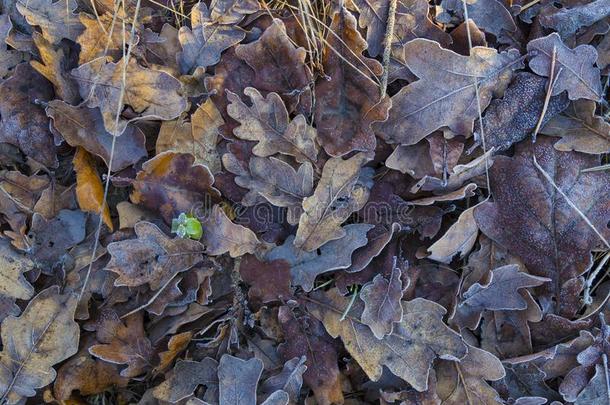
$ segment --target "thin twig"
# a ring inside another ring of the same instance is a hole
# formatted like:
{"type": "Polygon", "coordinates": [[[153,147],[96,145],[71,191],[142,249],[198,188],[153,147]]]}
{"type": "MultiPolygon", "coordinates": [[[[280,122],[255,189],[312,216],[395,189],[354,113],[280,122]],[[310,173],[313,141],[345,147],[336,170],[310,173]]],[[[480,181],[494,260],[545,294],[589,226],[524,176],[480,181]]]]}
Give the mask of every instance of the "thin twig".
{"type": "Polygon", "coordinates": [[[383,64],[383,72],[381,80],[380,91],[381,89],[380,95],[381,94],[380,98],[384,98],[386,94],[389,75],[389,67],[391,54],[391,50],[392,42],[394,34],[395,18],[397,6],[397,0],[390,0],[385,34],[384,41],[383,64]]]}
{"type": "MultiPolygon", "coordinates": [[[[548,106],[555,83],[555,74],[556,52],[556,46],[553,47],[551,62],[548,86],[542,110],[539,118],[535,128],[532,135],[534,143],[536,141],[536,137],[542,125],[548,106]]],[[[559,77],[560,71],[557,77],[559,77]]]]}

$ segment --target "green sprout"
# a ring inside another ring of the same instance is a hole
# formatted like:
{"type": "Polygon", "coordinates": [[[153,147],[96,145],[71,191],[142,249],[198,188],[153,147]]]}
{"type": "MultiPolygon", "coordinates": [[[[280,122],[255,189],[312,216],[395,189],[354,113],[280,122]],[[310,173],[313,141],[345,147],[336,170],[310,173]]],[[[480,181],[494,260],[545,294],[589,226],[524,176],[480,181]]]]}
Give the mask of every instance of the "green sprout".
{"type": "Polygon", "coordinates": [[[176,233],[178,237],[183,238],[189,238],[197,240],[201,238],[203,233],[201,222],[197,218],[190,214],[181,213],[178,217],[172,220],[171,232],[176,233]]]}

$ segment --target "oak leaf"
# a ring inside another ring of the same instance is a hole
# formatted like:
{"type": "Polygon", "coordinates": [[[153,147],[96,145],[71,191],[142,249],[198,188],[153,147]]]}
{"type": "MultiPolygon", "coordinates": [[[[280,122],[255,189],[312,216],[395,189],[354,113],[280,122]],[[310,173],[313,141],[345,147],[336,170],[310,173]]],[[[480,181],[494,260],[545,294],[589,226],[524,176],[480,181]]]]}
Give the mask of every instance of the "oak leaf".
{"type": "Polygon", "coordinates": [[[253,14],[260,9],[259,3],[255,0],[213,0],[210,5],[211,13],[211,19],[216,22],[224,24],[238,24],[247,15],[253,14]]]}
{"type": "Polygon", "coordinates": [[[201,67],[205,68],[216,64],[220,61],[221,53],[225,50],[242,41],[246,35],[245,31],[233,24],[221,24],[212,20],[209,10],[205,2],[199,2],[193,8],[191,12],[191,29],[185,26],[180,29],[179,34],[179,40],[182,47],[182,52],[177,55],[180,68],[183,74],[188,74],[193,72],[197,67],[201,67]]]}
{"type": "Polygon", "coordinates": [[[293,244],[294,236],[290,235],[282,245],[271,250],[264,258],[268,261],[282,259],[287,261],[290,265],[290,272],[293,285],[301,286],[306,291],[311,291],[314,286],[315,278],[319,275],[331,271],[348,268],[352,263],[352,253],[358,248],[367,245],[367,232],[374,227],[368,224],[348,224],[340,230],[346,234],[339,239],[330,241],[321,247],[318,252],[311,252],[303,251],[293,244]]]}
{"type": "Polygon", "coordinates": [[[341,224],[355,211],[361,209],[368,199],[370,187],[372,186],[373,169],[361,167],[369,160],[365,154],[359,153],[346,160],[339,158],[332,158],[327,161],[323,169],[322,176],[317,185],[313,195],[304,199],[302,205],[304,211],[300,218],[298,227],[294,241],[296,247],[306,251],[311,251],[320,247],[329,241],[341,238],[345,235],[345,231],[341,228],[341,224]]]}
{"type": "MultiPolygon", "coordinates": [[[[506,43],[508,38],[518,29],[510,12],[501,1],[495,0],[471,0],[464,4],[460,0],[443,0],[440,5],[445,10],[450,10],[460,17],[465,19],[464,6],[466,4],[468,18],[473,20],[476,26],[487,32],[492,34],[501,42],[506,43]]],[[[440,16],[441,21],[445,16],[440,16]]]]}
{"type": "Polygon", "coordinates": [[[402,88],[392,99],[392,104],[387,121],[376,126],[376,132],[388,141],[409,145],[414,144],[441,127],[446,126],[457,134],[469,135],[472,131],[474,120],[478,115],[478,111],[474,81],[476,76],[479,89],[480,106],[483,111],[489,104],[493,96],[500,96],[509,83],[512,76],[512,72],[523,65],[518,51],[514,49],[499,53],[494,48],[474,47],[470,56],[463,56],[441,47],[438,43],[425,39],[416,39],[405,44],[405,64],[420,79],[402,88]]]}
{"type": "Polygon", "coordinates": [[[57,44],[64,38],[69,39],[76,42],[77,38],[83,29],[78,17],[74,12],[77,7],[77,2],[74,0],[69,0],[64,2],[60,1],[53,2],[53,0],[27,0],[29,1],[18,0],[16,4],[17,9],[25,18],[28,23],[33,26],[39,26],[45,39],[52,43],[57,44]]]}
{"type": "MultiPolygon", "coordinates": [[[[106,130],[104,126],[102,116],[98,108],[89,108],[85,105],[73,106],[60,100],[53,100],[46,106],[46,113],[51,119],[51,131],[59,135],[71,146],[84,148],[88,152],[100,157],[110,167],[110,156],[113,135],[106,130]]],[[[144,133],[134,125],[128,124],[125,130],[115,141],[115,149],[111,165],[112,171],[118,171],[136,163],[142,158],[147,156],[144,133]]],[[[56,144],[59,141],[56,136],[56,144]]]]}
{"type": "Polygon", "coordinates": [[[357,30],[355,17],[344,7],[333,16],[330,27],[323,60],[324,72],[330,78],[317,81],[315,88],[316,99],[314,120],[318,131],[319,140],[325,151],[332,156],[342,156],[352,151],[373,151],[376,145],[375,135],[371,126],[375,122],[386,120],[390,103],[389,97],[385,96],[381,100],[378,78],[383,72],[381,64],[375,60],[361,55],[368,45],[357,30]]]}
{"type": "Polygon", "coordinates": [[[198,385],[203,385],[207,387],[218,386],[217,370],[218,362],[211,358],[207,357],[198,362],[189,360],[182,360],[177,362],[174,368],[169,374],[164,382],[154,388],[153,393],[154,397],[160,400],[175,403],[193,394],[198,385]]]}
{"type": "Polygon", "coordinates": [[[566,3],[565,6],[551,13],[540,13],[539,22],[543,27],[550,28],[558,32],[561,38],[565,39],[577,33],[580,28],[590,26],[610,15],[610,3],[606,0],[596,0],[588,2],[582,2],[566,3]]]}
{"type": "Polygon", "coordinates": [[[138,116],[129,120],[134,121],[140,119],[156,119],[169,120],[177,117],[187,108],[187,101],[181,93],[181,82],[166,72],[142,67],[138,63],[135,58],[130,58],[127,65],[124,58],[115,63],[104,57],[100,57],[78,67],[72,70],[72,77],[78,82],[80,94],[86,101],[89,108],[99,107],[103,117],[104,125],[107,131],[117,136],[123,133],[127,125],[128,121],[117,116],[117,111],[122,111],[125,104],[129,105],[138,116]],[[125,69],[125,80],[123,84],[123,73],[125,69]]]}
{"type": "Polygon", "coordinates": [[[275,260],[266,262],[262,262],[252,255],[247,255],[242,258],[239,269],[242,280],[250,286],[248,296],[252,301],[260,303],[267,303],[291,296],[290,283],[290,264],[285,260],[275,260]]]}
{"type": "Polygon", "coordinates": [[[600,76],[600,71],[595,65],[598,55],[594,47],[587,45],[580,45],[573,49],[565,45],[557,33],[553,33],[548,36],[536,39],[527,44],[529,66],[536,74],[547,77],[551,76],[551,62],[553,58],[553,52],[555,52],[555,63],[554,82],[551,95],[557,95],[566,90],[571,101],[584,98],[599,102],[602,96],[602,88],[600,76]]]}
{"type": "Polygon", "coordinates": [[[601,116],[594,115],[596,106],[595,102],[588,100],[577,100],[572,103],[562,114],[554,117],[541,129],[541,133],[548,135],[561,137],[561,139],[554,144],[555,148],[561,151],[574,151],[593,154],[601,154],[610,152],[610,124],[601,116]]]}
{"type": "MultiPolygon", "coordinates": [[[[84,27],[84,31],[78,37],[75,42],[80,45],[79,64],[84,64],[102,56],[111,56],[117,59],[121,58],[124,41],[128,45],[131,41],[131,33],[129,28],[123,26],[119,19],[115,18],[109,13],[105,13],[95,17],[90,16],[84,13],[79,14],[80,22],[84,27]]],[[[135,39],[133,43],[138,43],[135,39]]]]}
{"type": "Polygon", "coordinates": [[[254,80],[252,86],[264,92],[273,92],[283,96],[289,110],[294,111],[308,115],[311,111],[312,101],[311,85],[313,80],[311,72],[305,63],[306,51],[303,47],[297,48],[291,38],[287,35],[284,23],[279,19],[274,19],[271,24],[256,41],[243,45],[238,45],[235,49],[235,55],[246,62],[254,71],[254,80]]]}
{"type": "Polygon", "coordinates": [[[221,169],[220,157],[216,149],[220,128],[224,123],[223,118],[211,99],[200,105],[197,109],[191,116],[191,122],[185,122],[182,118],[172,121],[164,121],[161,126],[156,144],[156,153],[159,154],[166,151],[170,151],[184,153],[191,153],[195,158],[195,164],[201,164],[207,166],[213,174],[218,173],[221,169]]]}
{"type": "Polygon", "coordinates": [[[20,310],[14,303],[15,299],[28,300],[34,295],[34,289],[24,276],[24,273],[33,269],[36,264],[24,255],[19,253],[11,247],[10,242],[4,239],[0,239],[0,301],[11,302],[5,304],[7,309],[5,314],[0,314],[0,322],[5,316],[12,315],[18,315],[20,310]]]}
{"type": "Polygon", "coordinates": [[[148,283],[153,291],[163,287],[178,273],[188,270],[203,259],[203,246],[195,240],[178,238],[170,239],[154,224],[147,222],[137,222],[134,228],[137,238],[110,243],[106,248],[112,257],[105,269],[116,273],[120,276],[113,282],[117,286],[125,286],[134,287],[148,283]]]}
{"type": "Polygon", "coordinates": [[[199,205],[217,201],[221,194],[213,187],[214,177],[206,166],[194,163],[195,159],[193,155],[186,153],[179,153],[168,151],[159,154],[142,165],[142,169],[137,175],[133,183],[133,190],[130,196],[132,202],[159,212],[165,221],[169,223],[181,213],[189,213],[199,205]]]}
{"type": "Polygon", "coordinates": [[[574,403],[578,405],[610,404],[610,389],[608,386],[609,377],[607,368],[599,364],[595,366],[595,374],[588,384],[579,394],[574,403]]]}
{"type": "Polygon", "coordinates": [[[27,60],[27,54],[13,49],[9,48],[6,42],[13,25],[8,14],[1,14],[0,17],[0,79],[4,79],[20,62],[27,60]]]}
{"type": "Polygon", "coordinates": [[[260,386],[260,391],[263,393],[271,393],[271,395],[276,392],[281,390],[287,393],[289,398],[289,403],[296,404],[300,395],[300,391],[303,383],[303,374],[307,371],[306,360],[306,356],[295,357],[284,364],[281,371],[277,374],[270,377],[263,382],[260,386]]]}
{"type": "Polygon", "coordinates": [[[544,311],[567,317],[573,316],[580,307],[578,294],[582,288],[582,274],[589,268],[591,261],[590,252],[599,242],[599,238],[593,230],[555,189],[535,165],[533,159],[537,159],[541,168],[550,176],[552,180],[585,215],[595,228],[603,231],[606,227],[610,213],[610,208],[607,203],[610,191],[610,183],[606,172],[581,173],[582,169],[597,165],[598,157],[572,152],[560,152],[553,148],[554,139],[543,136],[534,144],[528,142],[519,144],[514,158],[497,157],[490,170],[491,186],[494,196],[494,202],[484,202],[475,208],[474,215],[480,230],[495,242],[505,247],[522,260],[531,274],[554,280],[542,287],[546,292],[539,294],[544,311]]]}
{"type": "Polygon", "coordinates": [[[445,234],[431,246],[428,249],[429,254],[428,259],[444,263],[450,263],[455,255],[459,253],[461,259],[470,252],[477,240],[479,230],[476,222],[474,218],[474,211],[476,206],[467,209],[460,215],[456,222],[452,224],[445,234]]]}
{"type": "Polygon", "coordinates": [[[304,300],[310,313],[321,320],[330,335],[334,337],[340,337],[348,351],[371,380],[377,381],[381,378],[383,366],[387,367],[392,373],[409,383],[418,391],[425,391],[428,387],[428,377],[434,360],[439,358],[454,361],[458,361],[466,356],[467,348],[459,335],[444,324],[442,319],[446,311],[442,306],[432,301],[420,298],[402,302],[403,314],[401,322],[396,324],[392,333],[380,340],[376,338],[368,326],[360,322],[364,304],[357,302],[348,309],[348,299],[340,295],[337,289],[333,289],[326,293],[314,293],[311,297],[304,300]],[[348,314],[342,319],[344,313],[348,314]]]}
{"type": "Polygon", "coordinates": [[[363,323],[369,326],[377,339],[382,339],[387,335],[392,334],[394,323],[401,322],[403,315],[403,310],[401,302],[403,293],[403,286],[401,278],[401,270],[397,267],[393,265],[389,280],[385,278],[380,274],[376,275],[372,281],[364,285],[360,292],[360,298],[364,303],[364,308],[361,319],[363,323]]]}
{"type": "Polygon", "coordinates": [[[68,294],[60,295],[58,286],[53,286],[37,294],[30,302],[20,317],[8,316],[2,323],[2,336],[3,350],[0,354],[0,401],[9,404],[24,403],[24,397],[32,397],[36,395],[36,389],[46,386],[55,379],[56,373],[52,366],[74,355],[78,351],[79,331],[78,325],[74,320],[74,315],[77,303],[77,296],[68,294]]]}
{"type": "Polygon", "coordinates": [[[203,228],[203,236],[201,241],[205,246],[205,252],[209,255],[214,256],[223,254],[229,252],[231,257],[238,257],[248,253],[254,253],[260,243],[254,232],[243,226],[233,223],[227,216],[225,212],[219,205],[215,205],[207,216],[201,221],[203,228]]]}
{"type": "Polygon", "coordinates": [[[293,120],[289,120],[288,112],[280,96],[275,93],[270,93],[264,98],[256,88],[248,87],[244,89],[244,94],[250,98],[252,102],[251,108],[243,103],[237,95],[227,89],[227,98],[230,103],[227,107],[227,113],[241,125],[232,130],[238,138],[251,141],[258,141],[251,151],[256,155],[262,157],[267,157],[277,153],[293,156],[299,162],[309,161],[313,162],[317,161],[318,149],[316,142],[316,130],[307,124],[304,116],[299,114],[293,120]]]}
{"type": "Polygon", "coordinates": [[[254,358],[247,360],[243,360],[225,353],[219,361],[218,370],[219,392],[219,404],[225,404],[256,405],[256,393],[257,387],[263,368],[263,364],[260,359],[254,358]]]}
{"type": "Polygon", "coordinates": [[[104,203],[104,189],[100,178],[97,172],[94,161],[89,153],[82,148],[78,147],[73,160],[74,169],[76,173],[76,195],[79,206],[83,212],[91,212],[95,214],[99,214],[103,205],[102,217],[103,221],[110,230],[113,231],[113,226],[108,205],[104,203]]]}
{"type": "Polygon", "coordinates": [[[135,377],[141,374],[149,368],[152,360],[153,350],[152,346],[144,331],[143,318],[142,311],[125,318],[125,324],[113,310],[108,310],[101,313],[96,325],[96,336],[100,344],[92,345],[89,349],[89,353],[105,361],[116,364],[127,364],[128,366],[121,371],[120,375],[126,377],[135,377]]]}

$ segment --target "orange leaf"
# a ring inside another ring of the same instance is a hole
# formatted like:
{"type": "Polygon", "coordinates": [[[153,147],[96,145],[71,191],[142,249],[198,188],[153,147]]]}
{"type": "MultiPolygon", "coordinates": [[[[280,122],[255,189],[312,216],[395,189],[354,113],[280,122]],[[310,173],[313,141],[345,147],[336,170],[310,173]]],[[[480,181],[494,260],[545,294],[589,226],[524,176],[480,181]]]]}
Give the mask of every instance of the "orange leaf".
{"type": "MultiPolygon", "coordinates": [[[[103,196],[104,192],[102,182],[95,168],[94,162],[91,156],[85,149],[78,147],[73,161],[74,169],[77,176],[77,181],[76,194],[78,204],[81,210],[94,213],[99,214],[103,201],[103,196]]],[[[102,216],[104,223],[109,227],[112,232],[113,226],[108,205],[104,205],[102,216]]]]}

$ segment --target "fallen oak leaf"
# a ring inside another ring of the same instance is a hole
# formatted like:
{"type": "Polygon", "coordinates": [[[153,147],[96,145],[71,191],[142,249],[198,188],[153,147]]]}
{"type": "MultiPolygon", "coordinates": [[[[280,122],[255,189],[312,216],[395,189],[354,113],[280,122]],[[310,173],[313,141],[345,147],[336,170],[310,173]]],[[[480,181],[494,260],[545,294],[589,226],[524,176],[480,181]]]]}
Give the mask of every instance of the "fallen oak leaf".
{"type": "Polygon", "coordinates": [[[191,12],[191,29],[185,26],[181,27],[179,33],[179,41],[182,46],[182,52],[177,55],[179,65],[182,73],[187,74],[192,73],[196,68],[201,67],[205,68],[217,64],[220,60],[221,53],[225,50],[242,41],[246,35],[245,31],[233,24],[220,24],[211,20],[210,11],[205,2],[199,2],[193,8],[191,12]]]}
{"type": "Polygon", "coordinates": [[[438,43],[425,39],[416,39],[405,44],[405,64],[420,79],[402,88],[392,99],[388,120],[375,126],[375,132],[388,142],[412,145],[443,126],[447,126],[457,134],[469,135],[472,131],[474,121],[478,114],[477,100],[473,79],[476,75],[481,111],[488,106],[492,98],[501,94],[509,83],[514,70],[519,69],[523,63],[518,51],[514,49],[499,53],[494,48],[474,47],[470,56],[463,56],[441,47],[438,43]]]}
{"type": "Polygon", "coordinates": [[[209,388],[218,386],[218,381],[217,372],[218,362],[209,356],[198,362],[187,360],[179,360],[164,382],[154,388],[153,393],[154,397],[160,400],[175,403],[192,395],[199,384],[209,388]]]}
{"type": "Polygon", "coordinates": [[[74,169],[76,173],[76,196],[79,206],[82,211],[94,213],[98,215],[103,206],[102,217],[103,221],[110,230],[113,231],[113,226],[108,205],[104,201],[104,191],[103,186],[96,169],[95,164],[90,154],[82,148],[78,147],[73,160],[74,169]]]}
{"type": "Polygon", "coordinates": [[[254,13],[260,9],[259,3],[255,0],[212,0],[210,7],[211,12],[210,15],[212,20],[218,23],[225,24],[237,24],[241,22],[244,17],[254,13]]]}
{"type": "MultiPolygon", "coordinates": [[[[131,43],[131,31],[128,27],[124,27],[120,20],[115,18],[109,13],[100,14],[95,17],[90,16],[84,13],[79,14],[80,23],[84,26],[84,30],[75,41],[80,45],[79,62],[80,66],[102,56],[111,56],[120,59],[124,43],[127,44],[131,43]]],[[[139,39],[134,39],[133,43],[137,43],[139,39]]]]}
{"type": "Polygon", "coordinates": [[[300,114],[290,121],[289,116],[283,101],[277,93],[270,93],[264,98],[256,88],[248,87],[242,91],[252,100],[252,107],[248,106],[242,102],[238,95],[226,89],[228,102],[227,111],[228,115],[240,123],[238,127],[234,128],[233,132],[238,138],[251,141],[258,141],[251,151],[256,155],[262,157],[267,157],[277,153],[293,156],[300,163],[308,161],[313,162],[317,161],[318,149],[316,142],[316,130],[307,123],[304,116],[300,114]]]}
{"type": "Polygon", "coordinates": [[[341,238],[345,235],[345,231],[341,228],[341,224],[348,218],[350,214],[361,209],[367,201],[372,181],[373,169],[361,167],[370,159],[363,153],[359,153],[348,159],[334,158],[329,159],[324,166],[322,176],[317,185],[313,195],[304,199],[302,204],[303,212],[299,220],[299,224],[293,244],[298,248],[307,251],[315,250],[329,241],[341,238]]]}
{"type": "Polygon", "coordinates": [[[317,81],[315,88],[316,99],[314,120],[318,133],[319,141],[326,152],[333,157],[342,156],[353,151],[374,151],[376,144],[375,135],[371,126],[375,122],[385,121],[391,104],[389,96],[381,97],[377,76],[381,75],[383,71],[382,65],[376,60],[361,55],[368,45],[357,30],[356,18],[343,6],[333,17],[330,27],[323,60],[324,72],[330,78],[317,81]]]}
{"type": "Polygon", "coordinates": [[[315,251],[311,252],[303,251],[294,245],[294,236],[290,235],[282,245],[273,249],[265,256],[265,260],[270,261],[282,259],[287,261],[290,265],[290,271],[292,284],[300,286],[306,291],[311,291],[314,286],[315,278],[319,275],[331,271],[349,268],[352,263],[352,253],[357,249],[367,244],[367,232],[375,226],[367,224],[348,224],[340,230],[346,235],[339,239],[331,241],[319,248],[319,253],[315,251]]]}
{"type": "Polygon", "coordinates": [[[256,250],[260,243],[254,232],[243,226],[233,223],[227,216],[225,212],[219,205],[215,205],[207,216],[201,220],[203,228],[203,236],[201,241],[205,246],[205,253],[212,256],[220,255],[229,252],[230,256],[235,258],[243,255],[249,253],[253,254],[256,250]]]}
{"type": "Polygon", "coordinates": [[[256,393],[258,382],[262,373],[263,367],[263,362],[257,358],[252,358],[246,361],[225,353],[219,361],[218,370],[219,392],[219,404],[225,404],[256,405],[256,393]]]}
{"type": "Polygon", "coordinates": [[[467,209],[461,214],[456,222],[452,224],[445,234],[431,246],[427,249],[430,255],[426,258],[443,263],[450,263],[455,255],[460,253],[460,258],[464,258],[474,246],[477,240],[479,228],[474,218],[474,211],[476,206],[467,209]]]}
{"type": "Polygon", "coordinates": [[[8,316],[2,323],[2,337],[3,349],[0,353],[0,402],[11,404],[24,403],[24,397],[32,397],[36,395],[36,389],[41,388],[51,383],[56,378],[56,371],[51,367],[78,352],[79,330],[78,324],[74,320],[77,303],[76,295],[66,294],[61,296],[58,286],[53,286],[42,291],[31,300],[20,317],[8,316]]]}
{"type": "Polygon", "coordinates": [[[580,45],[573,49],[566,46],[557,33],[553,33],[548,36],[536,39],[527,44],[529,66],[536,74],[547,77],[551,76],[551,62],[555,53],[555,69],[559,69],[554,73],[555,77],[551,95],[557,95],[566,90],[571,101],[584,98],[596,101],[602,100],[602,88],[600,76],[600,71],[595,65],[598,55],[594,47],[587,45],[580,45]]]}
{"type": "Polygon", "coordinates": [[[187,101],[181,93],[181,82],[166,72],[142,67],[138,63],[135,58],[130,58],[126,67],[124,58],[115,63],[108,58],[100,57],[78,67],[72,70],[72,76],[78,83],[81,97],[86,100],[87,106],[91,108],[99,107],[101,112],[106,130],[112,134],[117,136],[123,133],[128,122],[143,119],[156,119],[169,120],[177,117],[187,108],[187,101]],[[117,116],[117,111],[122,111],[125,104],[131,106],[138,116],[127,121],[117,116]],[[125,68],[125,83],[123,83],[123,72],[125,68]]]}
{"type": "Polygon", "coordinates": [[[23,15],[28,23],[33,26],[39,26],[45,39],[52,43],[57,44],[64,38],[69,39],[76,42],[79,35],[83,29],[78,17],[74,12],[78,6],[76,0],[69,0],[64,2],[49,0],[18,0],[16,3],[17,10],[23,15]]]}
{"type": "Polygon", "coordinates": [[[467,355],[467,347],[460,336],[443,323],[442,318],[446,311],[442,306],[432,301],[420,298],[402,302],[403,314],[401,322],[396,324],[393,332],[379,341],[368,326],[360,322],[363,304],[357,301],[349,308],[348,299],[340,295],[337,289],[333,289],[326,293],[316,292],[309,297],[301,297],[312,315],[321,320],[331,337],[340,337],[348,351],[371,380],[378,381],[381,377],[384,365],[394,374],[407,382],[420,392],[428,390],[428,378],[433,362],[437,358],[454,361],[458,361],[467,355]]]}
{"type": "Polygon", "coordinates": [[[0,17],[0,79],[4,79],[18,64],[27,60],[27,54],[10,48],[8,47],[6,42],[13,26],[8,14],[2,14],[0,17]]]}
{"type": "Polygon", "coordinates": [[[135,287],[148,283],[152,290],[162,289],[176,274],[186,271],[202,260],[204,248],[202,244],[197,241],[186,238],[178,238],[170,239],[154,224],[142,221],[135,224],[134,228],[137,238],[110,243],[106,248],[112,257],[104,269],[120,275],[114,282],[114,286],[122,286],[135,287]]]}
{"type": "Polygon", "coordinates": [[[268,378],[260,385],[260,391],[266,394],[269,393],[272,395],[280,390],[286,392],[289,398],[289,402],[293,404],[298,402],[301,388],[303,383],[303,374],[307,371],[306,360],[306,356],[299,357],[295,357],[285,363],[279,373],[268,378]]]}
{"type": "Polygon", "coordinates": [[[15,299],[28,300],[34,295],[35,289],[27,280],[23,274],[33,269],[36,264],[26,256],[18,252],[12,248],[9,241],[5,239],[0,239],[0,300],[5,301],[10,301],[9,308],[5,314],[0,314],[0,322],[5,316],[12,315],[18,315],[20,310],[14,303],[15,299]]]}
{"type": "Polygon", "coordinates": [[[167,344],[168,350],[163,352],[159,353],[159,364],[155,367],[154,371],[156,373],[165,371],[171,365],[173,361],[181,352],[187,348],[193,336],[193,332],[187,331],[172,336],[167,344]]]}
{"type": "Polygon", "coordinates": [[[290,265],[287,261],[282,259],[264,262],[257,259],[255,256],[248,254],[243,257],[240,263],[239,270],[242,280],[251,287],[248,292],[248,297],[252,301],[264,304],[270,302],[289,297],[292,295],[290,287],[290,265]]]}
{"type": "Polygon", "coordinates": [[[128,364],[119,374],[124,377],[135,377],[141,374],[145,371],[150,368],[153,354],[153,349],[151,344],[144,331],[143,318],[143,313],[139,312],[131,315],[126,318],[124,324],[114,310],[106,310],[101,314],[99,319],[96,324],[96,336],[100,344],[92,345],[89,349],[90,354],[105,361],[116,364],[128,364]]]}
{"type": "Polygon", "coordinates": [[[588,2],[584,2],[566,3],[567,7],[563,7],[551,13],[540,13],[539,18],[540,24],[544,27],[552,29],[558,32],[562,39],[567,39],[571,36],[577,33],[580,28],[590,26],[599,21],[607,17],[610,13],[610,3],[606,0],[595,0],[588,2]]]}
{"type": "MultiPolygon", "coordinates": [[[[53,100],[47,104],[46,111],[47,116],[51,118],[51,131],[59,135],[71,146],[84,148],[88,152],[100,157],[107,166],[111,166],[112,171],[118,171],[134,164],[147,155],[145,144],[145,136],[141,129],[129,123],[124,132],[116,138],[113,159],[110,165],[110,155],[113,135],[105,129],[101,113],[98,108],[89,108],[83,104],[75,107],[60,100],[53,100]]],[[[60,141],[56,135],[56,144],[60,141]]]]}
{"type": "Polygon", "coordinates": [[[181,213],[189,213],[199,204],[207,204],[218,201],[220,197],[219,191],[213,187],[214,177],[206,166],[194,163],[195,157],[188,153],[179,153],[168,151],[159,154],[142,165],[142,170],[137,174],[136,179],[132,181],[133,190],[129,197],[133,203],[142,205],[151,210],[158,211],[168,224],[181,213]]]}

